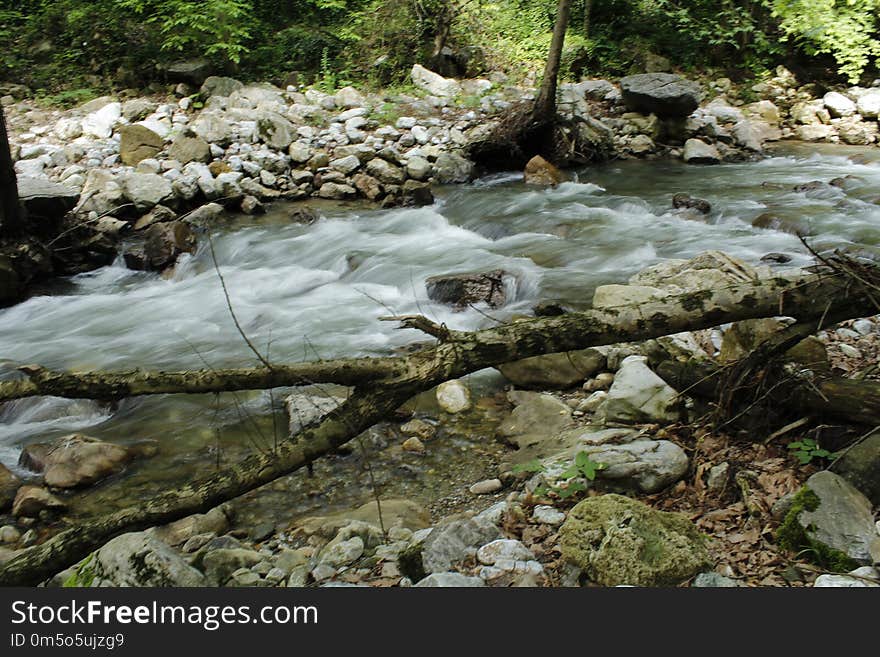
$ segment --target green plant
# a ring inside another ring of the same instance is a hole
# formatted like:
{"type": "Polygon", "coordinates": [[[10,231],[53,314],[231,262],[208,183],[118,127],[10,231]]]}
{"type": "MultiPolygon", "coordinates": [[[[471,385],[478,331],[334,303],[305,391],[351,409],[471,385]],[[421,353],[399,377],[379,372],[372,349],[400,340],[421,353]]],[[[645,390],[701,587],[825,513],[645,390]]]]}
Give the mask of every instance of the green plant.
{"type": "Polygon", "coordinates": [[[814,440],[809,438],[803,438],[789,443],[788,448],[803,466],[809,463],[814,459],[832,459],[836,457],[836,453],[829,452],[828,450],[821,448],[819,444],[814,440]]]}
{"type": "Polygon", "coordinates": [[[338,81],[336,73],[330,63],[329,53],[328,48],[324,47],[322,51],[320,63],[320,68],[317,80],[315,86],[326,93],[331,93],[337,90],[338,81]]]}
{"type": "Polygon", "coordinates": [[[80,105],[99,96],[99,92],[91,88],[79,88],[66,90],[53,94],[42,94],[37,96],[35,100],[41,105],[47,107],[55,107],[68,108],[80,105]]]}
{"type": "MultiPolygon", "coordinates": [[[[566,499],[578,493],[586,491],[588,487],[581,479],[592,481],[596,478],[597,472],[606,468],[606,464],[598,462],[592,460],[587,452],[583,451],[577,453],[571,465],[561,473],[555,477],[557,482],[563,481],[563,485],[540,486],[534,490],[535,495],[540,497],[546,495],[549,491],[562,499],[566,499]]],[[[537,459],[529,462],[515,466],[512,472],[532,472],[541,473],[546,472],[547,467],[537,459]]]]}
{"type": "Polygon", "coordinates": [[[95,579],[94,565],[92,563],[95,553],[91,553],[79,564],[74,572],[62,583],[62,587],[90,587],[95,579]]]}

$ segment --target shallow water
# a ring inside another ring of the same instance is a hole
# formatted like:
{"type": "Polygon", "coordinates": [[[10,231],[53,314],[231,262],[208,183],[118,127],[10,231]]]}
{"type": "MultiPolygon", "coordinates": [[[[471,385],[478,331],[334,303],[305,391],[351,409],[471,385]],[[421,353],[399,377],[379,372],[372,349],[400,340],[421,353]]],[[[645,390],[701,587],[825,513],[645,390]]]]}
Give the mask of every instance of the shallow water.
{"type": "MultiPolygon", "coordinates": [[[[754,264],[770,251],[789,254],[793,265],[808,264],[810,257],[795,235],[751,227],[754,217],[770,211],[806,221],[819,248],[880,244],[880,148],[785,145],[776,156],[754,163],[698,167],[672,162],[623,161],[577,171],[577,180],[550,190],[526,187],[518,174],[497,174],[469,185],[439,189],[433,207],[389,210],[333,205],[321,206],[321,220],[310,226],[289,223],[287,206],[277,204],[266,217],[230,220],[212,234],[216,255],[239,321],[253,342],[277,361],[382,354],[425,337],[378,320],[383,315],[422,313],[455,329],[475,329],[528,310],[539,300],[558,299],[578,309],[587,306],[597,284],[622,281],[649,264],[668,258],[686,258],[708,249],[720,249],[754,264]],[[476,309],[456,312],[427,300],[424,280],[431,275],[497,268],[509,271],[509,303],[500,310],[476,309]],[[711,201],[713,208],[706,223],[684,219],[671,211],[671,196],[680,191],[711,201]],[[851,175],[846,190],[831,188],[798,194],[793,185],[851,175]]],[[[256,363],[234,327],[204,239],[194,257],[185,256],[171,278],[127,270],[121,263],[79,276],[0,313],[0,374],[10,377],[18,364],[37,363],[51,368],[98,369],[229,367],[256,363]]],[[[221,396],[167,396],[130,400],[114,405],[43,398],[15,402],[0,408],[0,461],[14,469],[22,445],[77,430],[122,443],[152,441],[161,448],[158,456],[131,466],[122,494],[103,490],[91,497],[110,507],[197,475],[221,459],[236,459],[256,443],[268,447],[287,423],[280,411],[273,420],[269,393],[255,392],[221,396]]],[[[419,479],[446,459],[472,460],[470,453],[489,437],[474,429],[462,433],[463,444],[433,447],[437,463],[418,462],[413,478],[419,479]]],[[[325,491],[311,497],[310,509],[364,495],[363,486],[341,487],[331,500],[322,481],[302,484],[325,491]]],[[[436,488],[415,485],[407,494],[426,497],[470,483],[437,476],[436,488]]],[[[322,477],[345,478],[328,465],[322,477]]],[[[295,499],[286,514],[300,509],[295,499]]]]}

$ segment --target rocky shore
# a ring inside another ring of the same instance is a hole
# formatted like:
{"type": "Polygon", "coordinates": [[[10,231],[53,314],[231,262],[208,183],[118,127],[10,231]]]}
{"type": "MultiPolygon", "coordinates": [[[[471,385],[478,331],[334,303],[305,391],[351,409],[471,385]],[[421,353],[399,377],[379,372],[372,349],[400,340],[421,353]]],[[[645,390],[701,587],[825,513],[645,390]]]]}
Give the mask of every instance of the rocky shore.
{"type": "MultiPolygon", "coordinates": [[[[223,212],[260,213],[272,201],[341,200],[360,198],[387,206],[432,204],[431,186],[467,182],[482,171],[478,146],[514,104],[534,99],[535,89],[516,85],[500,73],[476,80],[450,80],[417,65],[411,72],[412,92],[375,94],[347,87],[331,93],[294,87],[283,89],[221,77],[200,78],[175,86],[173,93],[142,97],[133,92],[99,98],[67,111],[43,109],[23,97],[28,90],[10,84],[1,89],[21,193],[33,232],[42,240],[5,245],[0,262],[0,304],[21,299],[30,281],[50,276],[78,273],[109,263],[123,247],[129,268],[161,271],[173,265],[178,254],[194,250],[197,232],[216,223],[223,212]],[[42,248],[48,242],[63,249],[42,248]]],[[[632,75],[617,82],[591,80],[560,85],[559,108],[562,115],[578,120],[597,149],[618,157],[673,157],[698,165],[760,157],[767,143],[783,139],[868,144],[877,143],[880,88],[851,88],[829,92],[813,84],[802,85],[781,66],[773,78],[745,89],[724,78],[698,83],[667,72],[632,75]]],[[[785,218],[765,217],[766,227],[787,227],[785,218]]],[[[312,212],[292,210],[292,221],[310,221],[312,212]]],[[[556,176],[537,175],[530,180],[554,183],[556,176]]]]}

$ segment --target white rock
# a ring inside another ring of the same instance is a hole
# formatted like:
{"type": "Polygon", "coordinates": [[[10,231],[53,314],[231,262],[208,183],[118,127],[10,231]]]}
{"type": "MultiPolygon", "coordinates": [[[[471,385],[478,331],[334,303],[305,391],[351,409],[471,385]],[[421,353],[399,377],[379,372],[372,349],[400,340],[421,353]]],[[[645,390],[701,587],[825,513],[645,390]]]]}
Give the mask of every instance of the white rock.
{"type": "Polygon", "coordinates": [[[859,97],[857,101],[857,108],[858,112],[863,118],[872,119],[878,119],[880,116],[880,89],[870,89],[859,97]]]}
{"type": "Polygon", "coordinates": [[[412,129],[417,123],[417,119],[413,117],[399,117],[394,125],[398,129],[412,129]]]}
{"type": "Polygon", "coordinates": [[[552,525],[553,526],[558,526],[562,524],[566,517],[564,513],[549,505],[539,505],[534,508],[532,519],[539,523],[552,525]]]}
{"type": "Polygon", "coordinates": [[[852,358],[860,358],[862,355],[861,351],[851,345],[844,343],[839,343],[839,349],[843,355],[852,358]]]}
{"type": "Polygon", "coordinates": [[[679,399],[678,393],[647,366],[647,358],[643,356],[629,356],[624,359],[611,387],[604,407],[607,421],[629,423],[652,422],[671,422],[677,420],[679,416],[677,406],[679,399]]]}
{"type": "Polygon", "coordinates": [[[121,103],[117,102],[113,102],[106,105],[100,109],[87,115],[82,122],[82,130],[83,134],[101,139],[108,139],[111,135],[115,124],[121,117],[121,103]]]}
{"type": "Polygon", "coordinates": [[[875,329],[875,325],[872,321],[865,319],[859,319],[853,323],[853,327],[857,333],[863,336],[872,333],[875,329]]]}
{"type": "Polygon", "coordinates": [[[814,587],[851,587],[855,588],[862,587],[880,587],[880,572],[876,569],[870,566],[865,566],[854,570],[845,575],[840,575],[824,574],[819,576],[814,583],[814,587]]]}
{"type": "Polygon", "coordinates": [[[412,67],[411,76],[411,80],[415,86],[426,91],[431,94],[443,98],[453,98],[461,93],[461,85],[455,80],[446,78],[417,64],[412,67]]]}
{"type": "Polygon", "coordinates": [[[508,539],[498,539],[484,545],[477,550],[477,558],[479,562],[485,565],[495,565],[498,560],[527,561],[533,560],[534,556],[530,550],[518,540],[508,539]]]}
{"type": "Polygon", "coordinates": [[[850,116],[854,115],[857,110],[857,106],[852,100],[840,93],[832,91],[825,94],[823,98],[824,104],[828,110],[832,117],[838,118],[850,116]]]}
{"type": "Polygon", "coordinates": [[[459,380],[452,380],[443,383],[438,386],[436,392],[436,398],[441,409],[449,413],[458,413],[466,410],[471,407],[471,402],[470,393],[466,385],[459,380]]]}
{"type": "Polygon", "coordinates": [[[502,484],[500,480],[496,478],[497,479],[489,479],[478,482],[469,487],[469,492],[476,495],[490,494],[501,490],[502,484]]]}

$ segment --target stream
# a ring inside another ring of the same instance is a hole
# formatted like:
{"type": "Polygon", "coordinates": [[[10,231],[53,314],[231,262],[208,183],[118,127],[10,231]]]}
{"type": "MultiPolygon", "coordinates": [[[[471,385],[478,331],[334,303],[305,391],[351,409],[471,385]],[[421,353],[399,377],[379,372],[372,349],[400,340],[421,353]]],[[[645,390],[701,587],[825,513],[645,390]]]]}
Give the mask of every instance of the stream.
{"type": "MultiPolygon", "coordinates": [[[[423,314],[454,329],[473,330],[530,311],[537,301],[556,300],[576,309],[587,308],[596,285],[622,281],[646,266],[667,258],[687,258],[714,248],[757,265],[771,251],[792,258],[784,267],[807,265],[812,259],[794,234],[751,226],[752,219],[768,211],[808,225],[816,249],[880,247],[880,148],[785,144],[759,162],[701,167],[670,161],[620,161],[576,171],[576,180],[551,189],[526,187],[519,173],[495,174],[468,185],[439,188],[432,207],[384,210],[359,205],[313,204],[322,216],[310,226],[290,222],[288,204],[274,204],[263,217],[232,217],[213,231],[214,248],[237,317],[248,337],[274,361],[294,361],[341,356],[384,355],[426,337],[378,319],[389,314],[423,314]],[[499,268],[513,274],[504,308],[455,311],[427,300],[424,281],[431,275],[499,268]],[[705,223],[683,218],[671,210],[671,196],[679,191],[710,201],[713,210],[705,223]],[[795,192],[795,185],[847,176],[845,186],[795,192]]],[[[254,366],[256,361],[233,324],[205,239],[194,256],[184,256],[170,277],[125,269],[120,258],[111,266],[55,283],[16,306],[0,310],[0,377],[16,377],[15,367],[27,363],[66,369],[170,369],[254,366]]],[[[268,449],[285,435],[284,391],[195,396],[171,395],[132,399],[113,404],[41,397],[0,405],[0,462],[22,476],[33,476],[16,465],[22,446],[76,431],[121,444],[152,445],[158,454],[135,461],[124,473],[76,495],[75,515],[107,512],[240,459],[251,449],[268,449]]],[[[266,486],[242,512],[244,524],[267,518],[282,520],[327,509],[359,505],[370,498],[369,476],[360,449],[373,451],[372,472],[384,496],[406,496],[426,504],[492,475],[500,449],[491,436],[502,409],[486,402],[473,414],[444,425],[424,456],[401,451],[395,425],[374,426],[353,453],[341,453],[316,464],[314,477],[299,472],[266,486]]],[[[500,376],[487,371],[471,378],[476,391],[491,392],[504,385],[500,376]]],[[[436,417],[426,396],[417,410],[436,417]]]]}

